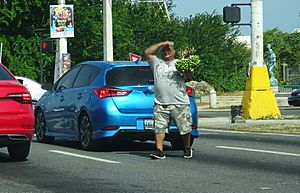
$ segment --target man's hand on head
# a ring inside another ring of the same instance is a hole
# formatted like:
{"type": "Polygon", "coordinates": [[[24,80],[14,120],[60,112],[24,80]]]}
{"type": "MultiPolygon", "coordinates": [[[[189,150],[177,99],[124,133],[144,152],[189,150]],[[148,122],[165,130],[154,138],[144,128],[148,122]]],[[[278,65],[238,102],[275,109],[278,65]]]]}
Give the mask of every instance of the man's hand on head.
{"type": "Polygon", "coordinates": [[[174,42],[170,41],[164,41],[166,42],[161,42],[161,47],[168,46],[170,46],[168,47],[174,46],[174,42]]]}

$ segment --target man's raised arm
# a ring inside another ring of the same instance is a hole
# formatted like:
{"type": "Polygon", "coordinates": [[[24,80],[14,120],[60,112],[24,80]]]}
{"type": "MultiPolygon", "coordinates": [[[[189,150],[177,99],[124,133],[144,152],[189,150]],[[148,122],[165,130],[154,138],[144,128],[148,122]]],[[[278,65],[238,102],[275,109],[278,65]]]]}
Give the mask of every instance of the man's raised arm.
{"type": "Polygon", "coordinates": [[[149,61],[150,60],[151,62],[154,58],[156,51],[162,47],[167,45],[172,46],[173,46],[174,43],[170,41],[164,41],[166,42],[161,42],[153,45],[149,47],[145,50],[146,59],[149,61]]]}

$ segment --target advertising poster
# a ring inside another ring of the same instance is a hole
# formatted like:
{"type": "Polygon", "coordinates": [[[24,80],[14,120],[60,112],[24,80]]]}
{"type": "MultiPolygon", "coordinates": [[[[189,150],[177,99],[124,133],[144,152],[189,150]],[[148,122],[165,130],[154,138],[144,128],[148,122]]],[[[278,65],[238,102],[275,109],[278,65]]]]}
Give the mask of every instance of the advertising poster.
{"type": "Polygon", "coordinates": [[[69,69],[70,71],[71,65],[71,57],[70,53],[65,53],[67,54],[62,54],[63,68],[63,73],[66,73],[69,69]]]}
{"type": "Polygon", "coordinates": [[[50,37],[53,38],[59,38],[74,37],[74,24],[73,9],[73,5],[50,5],[50,37]]]}

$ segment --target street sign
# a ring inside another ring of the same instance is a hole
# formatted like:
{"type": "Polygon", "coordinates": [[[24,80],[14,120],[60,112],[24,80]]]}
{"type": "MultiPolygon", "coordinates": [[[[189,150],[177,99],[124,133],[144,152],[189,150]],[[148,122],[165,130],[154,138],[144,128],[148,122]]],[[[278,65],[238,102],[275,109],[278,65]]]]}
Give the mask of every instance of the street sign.
{"type": "Polygon", "coordinates": [[[130,52],[129,55],[130,61],[134,61],[135,62],[140,61],[142,57],[133,53],[130,52]]]}

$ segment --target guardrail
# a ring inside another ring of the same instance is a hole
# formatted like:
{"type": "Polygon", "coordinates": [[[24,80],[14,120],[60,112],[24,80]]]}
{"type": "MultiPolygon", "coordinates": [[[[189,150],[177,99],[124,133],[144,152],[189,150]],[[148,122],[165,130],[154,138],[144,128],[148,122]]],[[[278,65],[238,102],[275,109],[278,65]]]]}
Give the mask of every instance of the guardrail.
{"type": "Polygon", "coordinates": [[[287,93],[291,92],[295,89],[299,89],[300,87],[300,85],[292,84],[290,85],[282,85],[278,86],[278,92],[281,93],[287,93]]]}

